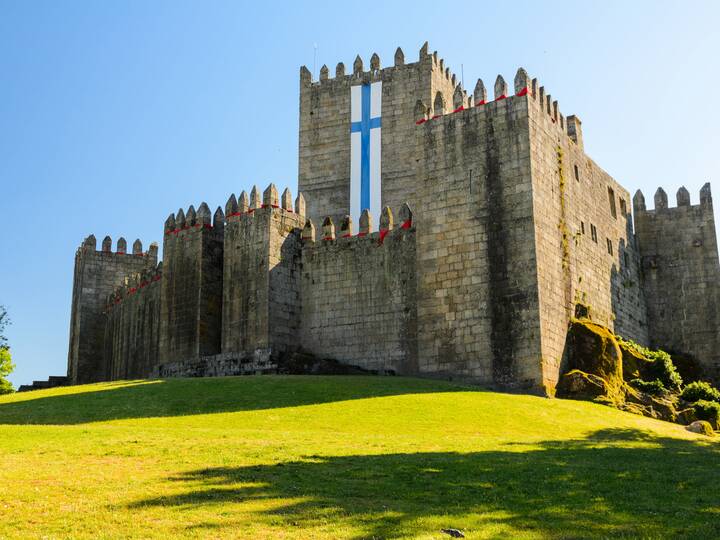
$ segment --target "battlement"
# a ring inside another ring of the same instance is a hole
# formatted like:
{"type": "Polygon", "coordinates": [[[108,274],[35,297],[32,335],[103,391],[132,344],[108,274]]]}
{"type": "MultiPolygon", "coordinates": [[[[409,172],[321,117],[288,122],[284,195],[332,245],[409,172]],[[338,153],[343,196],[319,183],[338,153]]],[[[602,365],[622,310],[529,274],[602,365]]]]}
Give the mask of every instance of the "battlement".
{"type": "Polygon", "coordinates": [[[141,294],[153,285],[162,279],[162,262],[159,262],[156,267],[146,269],[140,272],[136,272],[125,277],[122,284],[117,287],[107,298],[106,311],[108,311],[120,304],[126,299],[136,294],[141,294]]]}
{"type": "Polygon", "coordinates": [[[582,149],[583,145],[581,123],[578,117],[573,115],[566,119],[560,111],[558,101],[553,99],[542,86],[538,87],[538,79],[530,79],[525,69],[520,67],[517,71],[513,81],[513,93],[510,93],[508,85],[504,78],[501,74],[497,75],[493,88],[493,99],[489,101],[486,87],[481,77],[477,80],[472,97],[466,99],[465,91],[458,85],[455,90],[451,109],[442,91],[436,91],[431,105],[419,99],[415,105],[415,124],[419,126],[449,117],[455,117],[459,114],[467,116],[495,110],[504,104],[511,106],[519,98],[526,98],[528,103],[534,103],[536,111],[544,114],[546,121],[566,136],[582,149]]]}
{"type": "Polygon", "coordinates": [[[372,233],[372,216],[366,208],[360,216],[358,232],[354,233],[354,227],[351,217],[346,215],[341,223],[338,236],[332,217],[328,215],[322,222],[320,238],[316,238],[316,228],[311,218],[306,220],[301,236],[304,245],[308,247],[321,246],[327,246],[337,243],[358,242],[375,243],[381,246],[387,236],[398,231],[407,231],[414,232],[412,212],[408,204],[404,203],[399,212],[399,226],[394,229],[394,217],[390,207],[384,207],[379,218],[379,230],[372,233]]]}
{"type": "Polygon", "coordinates": [[[691,205],[690,195],[687,189],[683,186],[679,188],[676,194],[676,207],[669,207],[667,193],[660,186],[656,191],[654,197],[654,209],[647,209],[644,195],[641,190],[637,190],[633,198],[633,206],[636,217],[640,214],[647,215],[664,215],[670,212],[676,211],[687,212],[691,209],[696,212],[713,212],[711,189],[710,183],[705,183],[699,193],[699,204],[695,205],[691,205]]]}
{"type": "MultiPolygon", "coordinates": [[[[112,240],[110,236],[106,236],[103,240],[101,245],[101,249],[97,251],[97,243],[95,235],[91,234],[83,240],[77,251],[78,255],[98,254],[104,257],[108,257],[128,255],[127,250],[127,242],[122,236],[117,240],[116,251],[112,252],[112,240]]],[[[143,253],[143,246],[141,240],[137,239],[133,243],[131,256],[148,257],[157,259],[158,251],[158,244],[155,242],[151,243],[149,250],[143,253]]]]}
{"type": "Polygon", "coordinates": [[[211,214],[209,207],[206,202],[202,202],[196,211],[193,205],[189,206],[186,213],[182,208],[176,213],[171,213],[164,223],[164,233],[166,240],[179,237],[187,237],[187,232],[206,231],[222,232],[225,222],[225,217],[220,207],[217,208],[214,214],[211,214]]]}
{"type": "Polygon", "coordinates": [[[300,80],[301,86],[310,86],[319,87],[337,82],[352,83],[370,82],[383,79],[383,75],[392,76],[393,72],[406,66],[415,66],[419,64],[430,66],[435,70],[439,71],[453,88],[457,86],[460,79],[446,64],[444,59],[440,58],[436,50],[430,55],[428,42],[425,42],[419,51],[418,62],[405,63],[405,55],[401,47],[397,47],[393,60],[393,65],[385,68],[381,68],[381,60],[377,53],[372,54],[369,61],[369,69],[365,70],[365,65],[359,53],[352,64],[352,72],[347,72],[345,64],[341,62],[337,63],[334,77],[330,77],[330,71],[327,65],[321,66],[319,74],[319,80],[313,80],[313,75],[307,67],[303,65],[300,69],[300,80]]]}
{"type": "Polygon", "coordinates": [[[230,195],[225,206],[225,222],[226,226],[256,217],[264,210],[276,210],[278,214],[298,218],[304,217],[306,204],[304,196],[300,193],[295,200],[293,206],[292,193],[287,187],[279,197],[276,185],[272,183],[264,190],[261,200],[259,188],[253,186],[250,196],[243,190],[237,198],[234,193],[230,195]]]}

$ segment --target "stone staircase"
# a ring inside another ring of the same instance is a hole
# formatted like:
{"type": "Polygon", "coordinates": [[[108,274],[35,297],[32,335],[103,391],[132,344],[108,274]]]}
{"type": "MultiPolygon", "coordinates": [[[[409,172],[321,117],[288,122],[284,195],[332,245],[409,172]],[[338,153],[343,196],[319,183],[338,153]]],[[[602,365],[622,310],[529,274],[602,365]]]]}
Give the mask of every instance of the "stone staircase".
{"type": "Polygon", "coordinates": [[[22,392],[58,387],[63,386],[67,386],[69,382],[66,376],[50,376],[47,381],[35,381],[30,385],[22,385],[18,388],[17,392],[22,392]]]}

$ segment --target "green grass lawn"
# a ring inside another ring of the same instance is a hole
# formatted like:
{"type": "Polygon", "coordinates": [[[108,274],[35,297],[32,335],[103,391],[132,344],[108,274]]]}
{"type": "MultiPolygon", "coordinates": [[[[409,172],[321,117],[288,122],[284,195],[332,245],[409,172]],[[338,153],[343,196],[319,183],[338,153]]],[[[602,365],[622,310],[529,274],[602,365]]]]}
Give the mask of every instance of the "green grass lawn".
{"type": "Polygon", "coordinates": [[[589,403],[485,392],[444,382],[388,377],[260,377],[120,382],[57,389],[0,397],[0,538],[172,538],[176,537],[291,538],[448,538],[439,529],[458,528],[469,538],[687,537],[707,539],[720,537],[720,445],[676,426],[589,403]]]}

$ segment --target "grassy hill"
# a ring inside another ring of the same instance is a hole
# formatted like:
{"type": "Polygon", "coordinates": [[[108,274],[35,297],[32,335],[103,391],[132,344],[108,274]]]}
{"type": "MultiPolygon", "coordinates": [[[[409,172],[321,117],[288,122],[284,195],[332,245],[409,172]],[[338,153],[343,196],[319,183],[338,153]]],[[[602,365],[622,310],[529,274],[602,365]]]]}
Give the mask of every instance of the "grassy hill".
{"type": "Polygon", "coordinates": [[[0,538],[169,538],[173,537],[308,538],[449,538],[441,528],[460,528],[468,538],[720,537],[720,445],[685,431],[682,427],[633,415],[590,403],[491,393],[447,383],[405,378],[264,376],[260,377],[119,382],[25,393],[0,398],[0,538]]]}

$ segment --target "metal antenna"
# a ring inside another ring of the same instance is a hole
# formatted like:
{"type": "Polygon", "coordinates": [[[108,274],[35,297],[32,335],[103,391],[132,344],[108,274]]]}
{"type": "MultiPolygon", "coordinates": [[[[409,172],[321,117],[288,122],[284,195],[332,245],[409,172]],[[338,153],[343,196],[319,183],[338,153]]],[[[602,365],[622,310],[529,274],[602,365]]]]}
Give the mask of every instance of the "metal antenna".
{"type": "Polygon", "coordinates": [[[318,47],[317,43],[313,43],[314,52],[313,63],[313,77],[317,77],[316,67],[317,59],[317,53],[318,47]]]}

